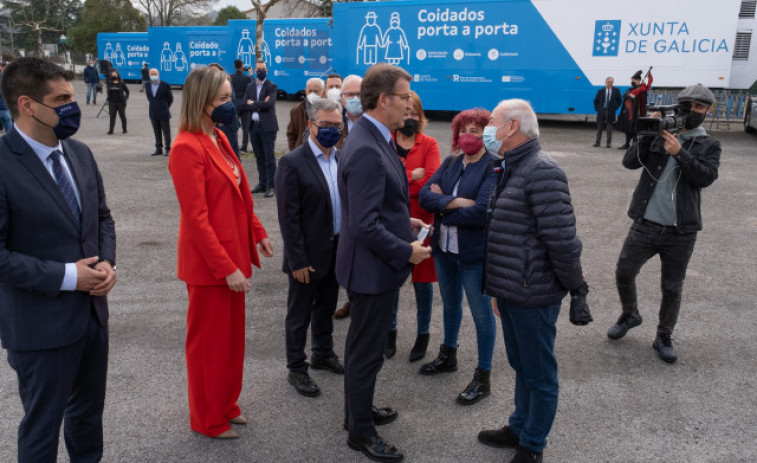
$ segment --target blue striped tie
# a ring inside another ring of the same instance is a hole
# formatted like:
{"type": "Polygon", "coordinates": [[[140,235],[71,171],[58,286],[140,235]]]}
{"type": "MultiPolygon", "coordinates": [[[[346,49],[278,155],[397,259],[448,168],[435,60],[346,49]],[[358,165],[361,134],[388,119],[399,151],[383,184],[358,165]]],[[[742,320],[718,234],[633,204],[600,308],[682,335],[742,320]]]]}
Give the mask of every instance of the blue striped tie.
{"type": "Polygon", "coordinates": [[[53,173],[58,186],[78,223],[81,223],[81,212],[74,189],[69,179],[64,170],[60,160],[62,153],[58,150],[54,150],[50,155],[53,165],[53,173]]]}

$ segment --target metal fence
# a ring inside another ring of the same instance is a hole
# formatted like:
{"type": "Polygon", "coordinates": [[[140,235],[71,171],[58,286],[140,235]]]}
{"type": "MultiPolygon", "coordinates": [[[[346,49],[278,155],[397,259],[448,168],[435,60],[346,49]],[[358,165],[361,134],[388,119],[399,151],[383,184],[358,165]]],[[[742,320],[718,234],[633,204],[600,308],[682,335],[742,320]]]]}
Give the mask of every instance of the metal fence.
{"type": "MultiPolygon", "coordinates": [[[[716,103],[713,107],[712,117],[709,119],[711,123],[720,122],[724,123],[741,121],[744,117],[744,113],[746,105],[749,100],[749,92],[746,90],[737,90],[724,89],[713,91],[716,98],[716,103]]],[[[677,95],[681,89],[652,89],[647,93],[648,104],[657,106],[664,105],[671,105],[677,103],[677,95]]]]}

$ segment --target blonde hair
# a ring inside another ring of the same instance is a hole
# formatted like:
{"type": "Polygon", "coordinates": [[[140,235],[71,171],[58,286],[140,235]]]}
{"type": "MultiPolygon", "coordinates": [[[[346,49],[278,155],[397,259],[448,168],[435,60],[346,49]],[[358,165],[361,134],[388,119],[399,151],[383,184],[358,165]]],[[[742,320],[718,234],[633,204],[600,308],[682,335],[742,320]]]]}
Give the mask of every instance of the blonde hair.
{"type": "Polygon", "coordinates": [[[179,117],[179,132],[187,131],[194,133],[202,131],[202,117],[206,106],[212,103],[221,87],[227,79],[227,74],[215,67],[204,66],[193,69],[188,76],[185,81],[182,92],[182,104],[179,117]]]}
{"type": "Polygon", "coordinates": [[[411,90],[410,92],[412,105],[414,109],[419,115],[419,125],[418,132],[422,132],[426,125],[428,120],[426,119],[423,108],[420,98],[417,93],[411,90]]]}

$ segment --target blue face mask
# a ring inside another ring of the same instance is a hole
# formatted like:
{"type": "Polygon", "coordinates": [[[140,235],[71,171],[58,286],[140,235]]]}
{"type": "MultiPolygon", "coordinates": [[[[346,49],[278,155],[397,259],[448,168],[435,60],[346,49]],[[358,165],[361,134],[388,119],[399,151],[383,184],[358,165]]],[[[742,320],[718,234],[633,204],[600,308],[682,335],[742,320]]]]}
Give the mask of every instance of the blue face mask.
{"type": "Polygon", "coordinates": [[[483,141],[488,151],[494,154],[499,154],[499,151],[503,143],[503,140],[498,140],[496,137],[496,133],[500,127],[492,126],[485,126],[483,134],[483,141]]]}
{"type": "Polygon", "coordinates": [[[36,121],[44,125],[52,128],[56,136],[60,141],[68,138],[76,133],[80,125],[81,115],[81,111],[76,101],[56,107],[52,107],[41,102],[38,103],[55,111],[59,120],[56,126],[52,127],[33,116],[36,121]]]}
{"type": "Polygon", "coordinates": [[[354,97],[345,99],[346,104],[345,107],[348,113],[354,116],[361,115],[363,112],[360,97],[354,97]]]}
{"type": "Polygon", "coordinates": [[[227,101],[227,102],[215,107],[210,117],[213,122],[217,124],[231,125],[234,119],[237,115],[236,109],[231,101],[227,101]]]}
{"type": "Polygon", "coordinates": [[[159,81],[159,77],[157,76],[150,76],[150,78],[151,82],[156,83],[159,81]]]}
{"type": "Polygon", "coordinates": [[[258,79],[258,80],[262,81],[266,79],[267,73],[265,70],[258,70],[257,72],[256,70],[256,75],[258,79]]]}
{"type": "Polygon", "coordinates": [[[318,131],[316,139],[321,146],[325,148],[331,148],[337,144],[341,137],[341,131],[334,127],[318,127],[318,131]]]}

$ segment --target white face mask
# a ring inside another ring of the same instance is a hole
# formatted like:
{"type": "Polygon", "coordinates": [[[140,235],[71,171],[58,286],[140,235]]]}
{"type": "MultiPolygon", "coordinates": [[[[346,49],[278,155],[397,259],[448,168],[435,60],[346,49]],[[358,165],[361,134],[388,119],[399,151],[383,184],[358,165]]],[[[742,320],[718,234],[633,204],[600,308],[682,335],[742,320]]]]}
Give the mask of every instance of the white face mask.
{"type": "Polygon", "coordinates": [[[313,93],[309,93],[306,98],[310,104],[312,104],[321,97],[318,94],[314,92],[313,93]]]}
{"type": "Polygon", "coordinates": [[[496,133],[500,127],[492,126],[485,126],[483,134],[483,140],[487,150],[494,154],[498,154],[501,147],[504,141],[496,138],[496,133]]]}
{"type": "Polygon", "coordinates": [[[333,101],[341,103],[341,89],[336,88],[332,88],[327,91],[327,98],[331,99],[333,101]]]}
{"type": "Polygon", "coordinates": [[[349,98],[345,99],[346,105],[345,105],[347,112],[354,116],[358,116],[362,114],[362,108],[361,101],[359,97],[355,97],[349,98]]]}

